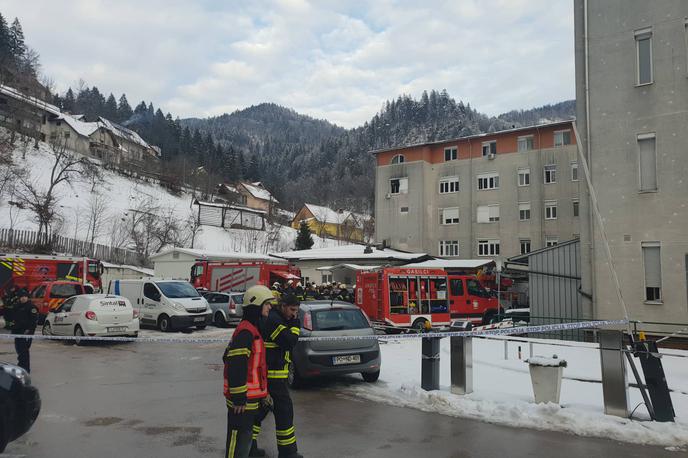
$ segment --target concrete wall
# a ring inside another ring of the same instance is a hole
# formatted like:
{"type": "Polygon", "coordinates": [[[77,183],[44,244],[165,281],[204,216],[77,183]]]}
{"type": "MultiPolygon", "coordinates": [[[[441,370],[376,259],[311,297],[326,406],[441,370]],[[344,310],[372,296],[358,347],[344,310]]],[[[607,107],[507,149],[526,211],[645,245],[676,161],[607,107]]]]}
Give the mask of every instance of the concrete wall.
{"type": "Polygon", "coordinates": [[[576,145],[553,147],[553,131],[571,129],[570,124],[493,135],[470,140],[461,140],[379,153],[377,158],[375,206],[376,226],[376,241],[387,240],[390,247],[403,250],[427,252],[432,255],[439,255],[439,240],[459,240],[459,258],[478,258],[478,239],[499,239],[501,257],[508,257],[520,254],[520,239],[531,240],[531,251],[544,247],[546,236],[558,238],[560,242],[571,239],[578,234],[578,217],[573,217],[573,200],[579,198],[579,183],[571,180],[571,162],[576,160],[576,145]],[[498,222],[477,223],[477,206],[490,204],[500,204],[500,218],[498,222]],[[498,172],[500,181],[499,190],[477,190],[477,178],[480,173],[498,172]],[[439,209],[459,206],[459,225],[440,225],[439,209]],[[439,180],[447,176],[459,176],[459,193],[439,194],[439,180]],[[408,194],[390,194],[390,178],[408,177],[408,194]],[[481,156],[482,141],[497,139],[497,156],[491,160],[481,156]],[[534,149],[517,153],[517,136],[534,135],[534,149]],[[544,184],[544,168],[545,164],[557,164],[557,182],[552,184],[544,184]],[[557,200],[557,220],[544,220],[545,200],[557,200]],[[530,168],[530,186],[518,186],[518,168],[530,168]],[[529,221],[519,221],[519,202],[530,202],[531,216],[529,221]],[[445,146],[458,146],[458,160],[444,161],[445,146]],[[391,158],[398,154],[404,154],[406,161],[400,164],[391,164],[391,158]],[[408,213],[401,213],[401,207],[408,207],[408,213]]]}
{"type": "MultiPolygon", "coordinates": [[[[688,179],[688,74],[686,24],[688,1],[649,2],[641,0],[587,1],[588,38],[586,55],[584,0],[575,0],[576,36],[577,123],[586,153],[589,157],[593,187],[596,191],[614,263],[631,319],[679,323],[688,323],[686,256],[688,252],[688,179]],[[661,242],[662,300],[654,303],[645,301],[644,268],[641,246],[643,242],[661,242]],[[655,133],[658,188],[656,192],[640,192],[639,187],[639,153],[637,135],[655,133]],[[636,78],[636,46],[634,32],[651,26],[654,79],[652,84],[638,86],[636,78]]],[[[582,231],[583,289],[593,291],[594,301],[587,305],[587,313],[598,318],[620,318],[624,313],[616,292],[605,253],[601,229],[587,207],[582,209],[582,231]]]]}
{"type": "Polygon", "coordinates": [[[158,278],[164,278],[189,279],[191,268],[196,261],[196,257],[182,253],[176,252],[171,252],[154,259],[154,264],[155,276],[158,278]],[[174,257],[175,253],[178,257],[174,257]]]}
{"type": "Polygon", "coordinates": [[[149,278],[150,276],[143,273],[139,271],[134,270],[124,267],[106,267],[103,274],[102,278],[103,282],[103,290],[108,292],[108,286],[111,281],[114,280],[132,279],[149,278]]]}

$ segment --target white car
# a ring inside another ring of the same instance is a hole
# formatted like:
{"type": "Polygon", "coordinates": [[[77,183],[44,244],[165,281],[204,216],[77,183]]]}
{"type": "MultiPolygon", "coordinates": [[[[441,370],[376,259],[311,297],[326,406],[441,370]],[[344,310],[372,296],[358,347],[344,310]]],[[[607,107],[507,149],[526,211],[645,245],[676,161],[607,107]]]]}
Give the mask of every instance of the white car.
{"type": "Polygon", "coordinates": [[[73,296],[64,301],[60,307],[51,312],[46,316],[42,331],[43,335],[88,336],[129,336],[134,337],[138,336],[139,328],[138,311],[134,309],[127,298],[115,295],[97,294],[73,296]]]}

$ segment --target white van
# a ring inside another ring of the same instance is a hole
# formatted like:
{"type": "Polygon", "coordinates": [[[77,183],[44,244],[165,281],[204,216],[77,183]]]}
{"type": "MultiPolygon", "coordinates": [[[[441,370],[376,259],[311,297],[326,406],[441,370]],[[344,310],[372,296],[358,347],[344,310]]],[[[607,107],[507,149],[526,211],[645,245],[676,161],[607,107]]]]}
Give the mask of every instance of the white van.
{"type": "Polygon", "coordinates": [[[139,310],[139,318],[142,325],[154,326],[164,332],[168,332],[177,329],[184,329],[194,326],[199,329],[205,328],[212,320],[212,314],[207,302],[189,282],[181,280],[163,280],[147,278],[149,279],[142,279],[112,280],[108,287],[108,292],[128,298],[134,308],[139,310]]]}
{"type": "Polygon", "coordinates": [[[72,335],[76,337],[87,336],[124,336],[137,337],[139,330],[138,310],[134,310],[128,298],[112,295],[98,294],[85,294],[71,297],[67,299],[56,309],[47,314],[44,322],[42,331],[44,335],[72,335]]]}

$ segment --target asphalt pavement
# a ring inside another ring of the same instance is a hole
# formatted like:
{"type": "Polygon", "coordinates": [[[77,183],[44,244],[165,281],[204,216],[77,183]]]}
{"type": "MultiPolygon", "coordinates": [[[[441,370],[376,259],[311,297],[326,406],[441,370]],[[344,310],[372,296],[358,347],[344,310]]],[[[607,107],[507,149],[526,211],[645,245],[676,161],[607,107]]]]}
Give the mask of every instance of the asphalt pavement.
{"type": "MultiPolygon", "coordinates": [[[[146,343],[75,346],[59,342],[34,342],[32,349],[33,382],[40,390],[43,402],[41,415],[29,433],[10,445],[2,457],[160,457],[223,457],[227,411],[222,398],[221,344],[168,344],[146,343]]],[[[342,384],[366,383],[353,376],[330,381],[321,381],[306,389],[293,392],[296,414],[296,431],[300,451],[307,457],[396,457],[417,456],[462,458],[475,457],[624,457],[675,457],[679,455],[657,447],[646,447],[556,433],[512,428],[360,400],[337,391],[342,384]]],[[[270,416],[264,424],[261,443],[272,457],[276,457],[273,420],[270,416]]],[[[0,360],[15,362],[13,344],[0,340],[0,360]]]]}

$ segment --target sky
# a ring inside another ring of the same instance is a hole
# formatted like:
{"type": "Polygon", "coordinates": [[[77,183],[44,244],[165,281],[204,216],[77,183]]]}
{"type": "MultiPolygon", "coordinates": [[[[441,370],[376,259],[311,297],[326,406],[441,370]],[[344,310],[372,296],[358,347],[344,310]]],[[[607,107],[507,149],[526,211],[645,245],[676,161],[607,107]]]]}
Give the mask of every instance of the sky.
{"type": "Polygon", "coordinates": [[[77,86],[80,79],[106,93],[126,93],[132,107],[143,99],[181,118],[219,115],[264,102],[273,102],[348,128],[359,126],[379,112],[385,101],[406,93],[417,98],[425,91],[446,89],[450,95],[491,116],[514,109],[524,109],[574,98],[573,2],[569,0],[498,0],[408,1],[274,0],[231,1],[215,0],[0,0],[0,11],[9,21],[20,18],[28,44],[41,54],[42,72],[53,80],[58,93],[77,86]]]}

